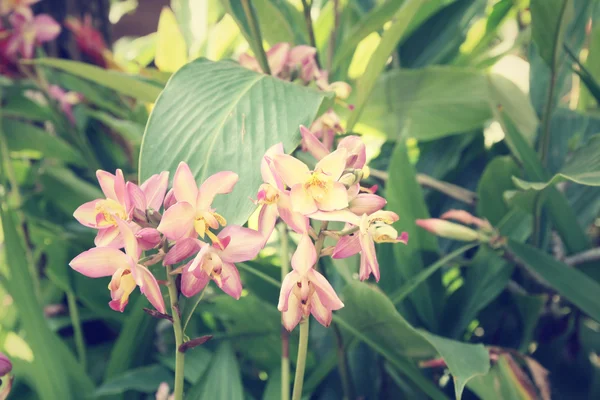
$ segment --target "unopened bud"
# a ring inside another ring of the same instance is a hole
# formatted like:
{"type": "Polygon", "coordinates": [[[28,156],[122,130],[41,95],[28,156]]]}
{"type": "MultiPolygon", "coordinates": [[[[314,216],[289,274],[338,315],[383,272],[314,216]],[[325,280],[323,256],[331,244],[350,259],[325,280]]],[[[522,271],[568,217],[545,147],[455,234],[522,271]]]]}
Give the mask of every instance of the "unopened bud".
{"type": "Polygon", "coordinates": [[[430,218],[432,219],[417,219],[416,224],[438,236],[450,239],[469,242],[469,241],[482,240],[485,238],[474,230],[464,226],[440,219],[430,218]]]}
{"type": "Polygon", "coordinates": [[[170,189],[167,193],[164,199],[163,206],[164,204],[164,209],[166,210],[176,203],[177,201],[174,194],[174,190],[172,189],[170,189]]]}
{"type": "Polygon", "coordinates": [[[181,352],[184,353],[188,350],[203,344],[213,338],[213,335],[206,335],[196,338],[192,339],[180,345],[178,349],[180,353],[181,352]]]}
{"type": "Polygon", "coordinates": [[[132,220],[139,225],[143,226],[147,226],[148,222],[147,217],[145,212],[136,208],[133,211],[132,220]]]}
{"type": "Polygon", "coordinates": [[[138,243],[143,250],[149,250],[154,248],[158,246],[162,239],[160,232],[153,228],[144,228],[139,230],[135,235],[138,241],[138,243]]]}
{"type": "Polygon", "coordinates": [[[350,173],[346,173],[340,177],[339,181],[347,187],[349,187],[358,181],[357,180],[355,174],[352,172],[348,172],[350,173]]]}
{"type": "Polygon", "coordinates": [[[0,377],[6,375],[11,372],[12,368],[12,364],[9,358],[4,354],[0,352],[0,377]]]}
{"type": "Polygon", "coordinates": [[[162,216],[159,212],[152,209],[148,209],[147,211],[146,209],[146,217],[147,219],[152,225],[157,226],[161,223],[162,216]]]}
{"type": "Polygon", "coordinates": [[[446,220],[450,219],[461,223],[467,225],[472,225],[477,227],[485,231],[491,232],[493,229],[490,223],[486,220],[484,220],[474,216],[465,210],[452,209],[442,214],[440,218],[446,220]]]}
{"type": "Polygon", "coordinates": [[[344,100],[348,98],[350,95],[351,91],[351,87],[348,83],[339,81],[338,82],[334,82],[329,85],[328,90],[331,91],[335,92],[337,98],[344,100]]]}

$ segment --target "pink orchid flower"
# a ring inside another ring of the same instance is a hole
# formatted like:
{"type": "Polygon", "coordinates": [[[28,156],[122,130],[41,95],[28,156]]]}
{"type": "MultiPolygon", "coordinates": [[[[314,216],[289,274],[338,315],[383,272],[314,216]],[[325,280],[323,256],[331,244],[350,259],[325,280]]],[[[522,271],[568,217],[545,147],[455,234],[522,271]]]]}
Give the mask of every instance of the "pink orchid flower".
{"type": "Polygon", "coordinates": [[[96,246],[103,247],[109,246],[119,248],[123,247],[123,242],[120,232],[118,221],[131,221],[131,217],[133,209],[131,199],[127,191],[123,174],[121,170],[117,168],[116,175],[110,173],[102,170],[98,170],[96,175],[106,199],[98,199],[85,203],[76,210],[73,215],[82,225],[93,228],[98,229],[98,233],[95,239],[96,246]]]}
{"type": "Polygon", "coordinates": [[[51,16],[43,14],[34,17],[30,8],[20,8],[19,11],[11,15],[9,19],[14,31],[8,42],[6,52],[11,57],[16,57],[18,53],[24,58],[29,59],[33,57],[34,50],[35,46],[55,39],[59,34],[61,30],[60,26],[51,16]]]}
{"type": "MultiPolygon", "coordinates": [[[[272,75],[282,79],[286,79],[288,75],[287,67],[290,50],[290,46],[289,43],[278,43],[271,47],[266,53],[268,65],[272,75]]],[[[244,53],[239,58],[239,62],[241,66],[259,73],[263,72],[257,60],[253,57],[246,53],[244,53]]]]}
{"type": "Polygon", "coordinates": [[[4,353],[0,352],[0,377],[2,377],[6,375],[11,372],[12,368],[12,364],[10,360],[4,353]]]}
{"type": "Polygon", "coordinates": [[[22,12],[23,9],[29,9],[30,6],[40,1],[41,0],[2,0],[0,3],[0,16],[8,15],[13,12],[22,12]]]}
{"type": "Polygon", "coordinates": [[[372,273],[378,282],[380,278],[380,272],[375,250],[375,243],[408,243],[408,235],[405,231],[400,234],[390,225],[400,219],[396,213],[389,211],[377,211],[369,215],[365,213],[359,216],[348,210],[343,211],[324,213],[320,212],[310,216],[312,218],[320,220],[346,222],[359,229],[356,233],[349,235],[342,236],[336,245],[333,251],[332,257],[337,259],[349,257],[360,252],[361,256],[360,263],[359,278],[362,280],[367,280],[372,273]]]}
{"type": "Polygon", "coordinates": [[[65,19],[65,26],[74,34],[76,43],[80,51],[88,57],[95,64],[101,67],[105,68],[109,65],[106,61],[105,56],[109,51],[101,33],[93,26],[91,15],[86,14],[82,20],[70,16],[65,19]]]}
{"type": "Polygon", "coordinates": [[[291,189],[291,198],[292,210],[305,215],[309,215],[319,210],[324,211],[331,211],[345,209],[348,205],[348,196],[346,187],[339,180],[346,166],[347,150],[342,148],[335,151],[320,160],[312,171],[301,161],[289,155],[275,155],[273,159],[275,171],[291,189]]]}
{"type": "Polygon", "coordinates": [[[157,280],[147,268],[139,263],[139,257],[141,252],[136,239],[132,231],[124,221],[117,220],[118,225],[124,239],[125,253],[117,249],[109,247],[96,247],[82,253],[73,259],[69,265],[75,270],[86,276],[94,278],[113,275],[108,287],[111,293],[112,300],[108,304],[113,310],[123,312],[128,302],[129,296],[137,286],[159,312],[165,313],[165,306],[157,280]]]}
{"type": "Polygon", "coordinates": [[[50,85],[48,89],[48,94],[59,103],[60,108],[74,126],[76,122],[72,107],[79,103],[83,100],[83,96],[76,92],[71,91],[67,92],[58,86],[54,85],[50,85]]]}
{"type": "Polygon", "coordinates": [[[210,207],[216,195],[230,193],[233,189],[238,180],[238,175],[230,171],[219,172],[209,177],[198,187],[189,166],[184,162],[180,162],[174,177],[173,188],[173,197],[177,202],[167,208],[157,229],[172,241],[185,237],[190,237],[196,233],[203,239],[207,234],[213,241],[215,237],[211,230],[225,225],[227,220],[210,207]]]}
{"type": "MultiPolygon", "coordinates": [[[[361,169],[365,166],[366,160],[366,146],[359,136],[352,135],[343,138],[338,144],[338,149],[343,148],[347,150],[346,168],[361,169]]],[[[300,126],[300,130],[302,138],[302,147],[318,160],[320,160],[330,153],[330,150],[319,140],[317,136],[304,126],[300,126]]]]}
{"type": "Polygon", "coordinates": [[[316,250],[309,236],[303,235],[292,258],[291,263],[293,269],[283,280],[278,304],[278,308],[282,313],[283,326],[291,332],[303,316],[307,317],[311,314],[324,326],[329,326],[332,319],[332,311],[340,309],[344,306],[327,279],[313,268],[317,260],[316,250]]]}
{"type": "Polygon", "coordinates": [[[238,226],[232,225],[226,227],[220,232],[211,246],[195,238],[185,238],[178,241],[165,258],[164,263],[168,265],[177,263],[195,254],[194,259],[186,264],[183,268],[181,286],[182,293],[187,297],[193,296],[201,291],[211,279],[226,293],[237,300],[241,295],[242,285],[235,263],[251,260],[255,258],[264,245],[264,238],[259,232],[238,226]]]}
{"type": "Polygon", "coordinates": [[[287,225],[291,227],[296,233],[306,233],[308,229],[308,218],[299,213],[292,211],[290,196],[289,192],[284,189],[284,184],[280,177],[273,171],[271,158],[277,155],[284,155],[283,145],[279,143],[268,149],[263,158],[261,164],[261,174],[264,182],[259,189],[256,203],[260,206],[259,219],[259,231],[263,236],[266,242],[270,236],[275,226],[278,217],[281,217],[287,225]]]}
{"type": "Polygon", "coordinates": [[[288,66],[291,71],[298,71],[299,78],[306,84],[307,84],[316,79],[320,72],[316,60],[316,56],[317,50],[313,47],[305,45],[300,45],[292,48],[289,53],[288,62],[288,66]]]}
{"type": "Polygon", "coordinates": [[[324,147],[329,150],[333,147],[334,139],[336,134],[342,134],[344,131],[339,117],[331,108],[315,120],[309,129],[315,136],[321,140],[324,147]]]}

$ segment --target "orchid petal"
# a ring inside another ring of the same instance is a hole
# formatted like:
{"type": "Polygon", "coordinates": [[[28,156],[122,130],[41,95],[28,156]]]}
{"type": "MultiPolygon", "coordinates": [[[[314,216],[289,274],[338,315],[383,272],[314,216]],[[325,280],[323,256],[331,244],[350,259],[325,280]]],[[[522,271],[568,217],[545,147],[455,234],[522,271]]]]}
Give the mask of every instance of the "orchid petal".
{"type": "Polygon", "coordinates": [[[294,270],[301,274],[305,273],[314,266],[317,260],[317,255],[315,247],[313,243],[308,234],[304,234],[301,238],[298,244],[297,248],[292,257],[291,264],[294,270]]]}
{"type": "Polygon", "coordinates": [[[302,64],[306,61],[312,59],[316,54],[316,50],[314,47],[306,45],[299,45],[295,46],[290,50],[289,59],[290,64],[302,64]]]}
{"type": "Polygon", "coordinates": [[[179,202],[186,202],[191,205],[195,205],[198,194],[198,188],[194,177],[188,165],[184,162],[180,162],[174,176],[173,187],[175,199],[179,202]]]}
{"type": "Polygon", "coordinates": [[[375,248],[374,242],[372,238],[366,234],[359,234],[359,239],[361,247],[361,260],[359,274],[359,278],[362,280],[366,280],[372,272],[377,282],[379,281],[380,277],[379,265],[376,257],[375,248]]]}
{"type": "Polygon", "coordinates": [[[279,215],[284,222],[297,233],[303,234],[307,232],[309,225],[309,221],[307,217],[300,213],[293,211],[291,201],[290,194],[286,192],[280,192],[277,204],[278,210],[279,215]]]}
{"type": "Polygon", "coordinates": [[[285,328],[290,332],[297,326],[300,321],[302,317],[302,312],[300,302],[298,298],[294,295],[291,295],[288,302],[288,306],[287,311],[282,312],[282,322],[285,328]]]}
{"type": "Polygon", "coordinates": [[[273,186],[281,190],[283,189],[283,183],[277,174],[273,170],[272,162],[271,159],[276,155],[284,155],[283,143],[279,143],[274,145],[267,150],[261,162],[261,175],[264,183],[268,183],[273,186]]]}
{"type": "Polygon", "coordinates": [[[279,299],[278,302],[278,310],[283,312],[288,310],[288,307],[290,296],[293,296],[292,293],[293,288],[296,286],[297,282],[301,279],[300,275],[295,271],[293,270],[287,274],[282,281],[279,299]]]}
{"type": "Polygon", "coordinates": [[[330,325],[332,318],[332,311],[324,306],[321,302],[319,297],[316,292],[311,295],[310,301],[310,309],[311,313],[319,323],[326,327],[330,325]]]}
{"type": "Polygon", "coordinates": [[[126,182],[126,189],[132,204],[134,208],[143,211],[147,209],[146,197],[140,187],[136,185],[131,182],[126,182]]]}
{"type": "Polygon", "coordinates": [[[188,265],[187,270],[190,272],[194,273],[197,278],[200,278],[202,275],[202,273],[206,273],[203,268],[204,259],[207,254],[213,250],[212,246],[207,245],[205,246],[201,246],[201,248],[194,258],[188,265]]]}
{"type": "Polygon", "coordinates": [[[346,149],[338,149],[323,158],[317,163],[315,167],[315,171],[321,171],[326,174],[330,176],[334,180],[338,180],[342,174],[346,166],[346,159],[348,154],[346,149]]]}
{"type": "Polygon", "coordinates": [[[321,303],[329,310],[337,310],[343,307],[344,305],[340,299],[331,285],[325,277],[314,269],[310,269],[308,272],[308,278],[310,282],[314,285],[316,293],[317,293],[321,303]]]}
{"type": "Polygon", "coordinates": [[[262,71],[258,62],[255,58],[245,53],[241,55],[240,56],[238,60],[238,61],[240,65],[248,69],[252,70],[256,72],[262,72],[262,71]]]}
{"type": "Polygon", "coordinates": [[[166,312],[164,302],[159,285],[156,279],[150,271],[144,266],[138,265],[138,272],[141,277],[143,283],[140,287],[141,291],[155,308],[159,312],[164,314],[166,312]]]}
{"type": "Polygon", "coordinates": [[[97,234],[95,238],[94,242],[97,247],[112,247],[118,249],[124,247],[124,242],[118,227],[112,225],[104,229],[100,229],[97,234]]]}
{"type": "Polygon", "coordinates": [[[242,285],[238,270],[233,263],[224,262],[222,266],[220,285],[216,282],[221,289],[236,300],[240,298],[242,291],[242,285]]]}
{"type": "Polygon", "coordinates": [[[154,228],[147,227],[149,228],[144,228],[135,233],[135,236],[141,249],[145,251],[152,249],[156,247],[160,244],[161,240],[161,235],[159,231],[154,228]]]}
{"type": "Polygon", "coordinates": [[[276,172],[281,178],[287,186],[292,187],[297,184],[303,183],[310,172],[306,164],[295,158],[289,155],[276,155],[272,158],[276,172]]]}
{"type": "Polygon", "coordinates": [[[261,208],[258,218],[258,230],[262,236],[265,243],[269,238],[273,231],[279,215],[277,205],[273,204],[264,204],[261,208]]]}
{"type": "Polygon", "coordinates": [[[350,223],[350,224],[358,226],[361,220],[361,217],[353,213],[347,209],[341,209],[343,210],[327,211],[318,211],[310,215],[311,219],[323,221],[333,221],[350,223]]]}
{"type": "Polygon", "coordinates": [[[126,187],[125,181],[123,173],[121,169],[117,169],[114,180],[114,191],[117,201],[129,212],[131,205],[131,201],[127,192],[126,187]]]}
{"type": "Polygon", "coordinates": [[[166,210],[176,203],[177,201],[174,194],[174,190],[171,188],[167,193],[165,196],[163,203],[164,209],[166,210]]]}
{"type": "Polygon", "coordinates": [[[319,209],[314,199],[302,184],[297,184],[292,187],[290,195],[292,210],[296,212],[300,213],[304,215],[308,215],[313,213],[319,209]]]}
{"type": "Polygon", "coordinates": [[[97,210],[96,209],[96,204],[102,199],[97,199],[92,201],[85,203],[76,209],[73,215],[78,222],[87,227],[95,228],[97,226],[96,221],[97,210]]]}
{"type": "Polygon", "coordinates": [[[228,237],[231,239],[226,248],[219,253],[223,261],[233,263],[247,261],[255,258],[264,245],[264,240],[262,235],[257,231],[239,226],[233,225],[226,226],[219,234],[217,238],[222,239],[228,237]]]}
{"type": "Polygon", "coordinates": [[[332,258],[337,259],[347,258],[356,254],[361,250],[360,242],[358,236],[360,235],[356,234],[354,235],[350,235],[342,236],[336,245],[333,251],[332,258]]]}
{"type": "Polygon", "coordinates": [[[101,189],[107,198],[120,202],[115,192],[115,175],[112,174],[106,171],[101,170],[97,170],[96,175],[101,189]]]}
{"type": "Polygon", "coordinates": [[[373,194],[362,193],[357,195],[354,199],[350,201],[349,206],[349,210],[354,213],[358,215],[366,214],[369,215],[373,213],[382,209],[387,203],[387,202],[383,197],[373,194]]]}
{"type": "Polygon", "coordinates": [[[282,72],[288,61],[288,56],[290,49],[289,43],[277,43],[269,49],[266,54],[268,60],[269,68],[271,71],[271,75],[276,76],[282,72]]]}
{"type": "Polygon", "coordinates": [[[93,278],[103,277],[112,275],[120,268],[128,268],[132,260],[128,256],[118,249],[107,247],[96,247],[82,253],[73,259],[69,264],[76,271],[86,276],[93,278]]]}
{"type": "Polygon", "coordinates": [[[301,125],[300,130],[302,137],[303,148],[307,148],[305,149],[318,160],[320,160],[330,153],[329,151],[321,142],[310,130],[305,127],[301,125]]]}
{"type": "Polygon", "coordinates": [[[61,29],[60,25],[49,15],[42,14],[35,17],[33,24],[35,24],[36,36],[36,42],[41,43],[54,40],[60,33],[61,29]]]}
{"type": "Polygon", "coordinates": [[[129,297],[135,288],[136,284],[131,274],[127,273],[128,271],[124,269],[120,269],[114,273],[109,285],[112,301],[108,304],[113,310],[123,312],[128,302],[129,297]]]}
{"type": "Polygon", "coordinates": [[[125,251],[134,261],[136,264],[138,260],[141,253],[141,250],[138,245],[137,240],[131,228],[124,221],[117,219],[118,227],[123,238],[125,251]]]}
{"type": "Polygon", "coordinates": [[[194,207],[190,204],[186,202],[179,202],[166,210],[157,229],[166,236],[169,240],[177,240],[187,235],[193,228],[195,213],[194,207]]]}
{"type": "Polygon", "coordinates": [[[185,238],[177,241],[175,245],[168,251],[162,263],[166,265],[171,265],[176,264],[190,257],[198,252],[202,246],[201,245],[202,242],[196,239],[192,238],[185,238]]]}
{"type": "Polygon", "coordinates": [[[233,189],[239,178],[237,173],[230,171],[221,171],[210,176],[201,184],[195,205],[198,210],[209,209],[216,195],[230,193],[233,189]]]}
{"type": "Polygon", "coordinates": [[[347,150],[347,164],[346,167],[349,168],[362,169],[366,162],[366,147],[362,139],[358,136],[352,135],[344,138],[340,141],[338,145],[338,149],[343,148],[347,150]],[[349,160],[353,161],[349,164],[348,163],[349,160]]]}
{"type": "Polygon", "coordinates": [[[346,187],[342,183],[334,182],[330,190],[328,190],[325,194],[317,203],[320,210],[325,211],[331,211],[340,210],[344,209],[348,207],[348,195],[346,187]]]}
{"type": "Polygon", "coordinates": [[[211,278],[203,271],[199,278],[195,276],[192,272],[188,271],[188,268],[184,268],[182,275],[181,282],[181,291],[183,295],[187,297],[191,297],[195,295],[201,291],[207,285],[211,278]]]}
{"type": "Polygon", "coordinates": [[[159,210],[163,201],[164,200],[168,185],[169,172],[164,171],[159,174],[155,174],[145,181],[140,187],[144,194],[147,204],[147,208],[155,210],[159,210]]]}

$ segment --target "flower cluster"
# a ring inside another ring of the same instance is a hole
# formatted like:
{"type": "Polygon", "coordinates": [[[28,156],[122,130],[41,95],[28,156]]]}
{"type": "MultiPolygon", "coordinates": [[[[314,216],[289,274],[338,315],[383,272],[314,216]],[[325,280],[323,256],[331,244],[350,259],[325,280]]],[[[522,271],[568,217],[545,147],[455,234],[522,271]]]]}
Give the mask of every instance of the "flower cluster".
{"type": "MultiPolygon", "coordinates": [[[[303,45],[291,47],[289,43],[278,43],[266,52],[267,60],[272,75],[280,79],[299,83],[305,85],[314,84],[319,90],[335,92],[337,102],[341,103],[349,97],[352,88],[345,82],[337,82],[329,83],[328,72],[319,68],[316,57],[317,51],[314,47],[303,45]]],[[[344,132],[340,119],[333,109],[329,109],[314,122],[310,129],[329,151],[333,148],[335,135],[344,132]]],[[[240,65],[257,72],[262,72],[258,60],[246,53],[240,56],[239,61],[240,65]]],[[[306,144],[303,139],[302,150],[306,151],[306,144]]]]}
{"type": "Polygon", "coordinates": [[[116,311],[123,311],[133,290],[138,287],[159,312],[165,313],[165,306],[158,282],[148,267],[162,261],[163,265],[177,264],[193,256],[191,261],[173,272],[182,274],[181,291],[185,296],[192,296],[200,292],[211,279],[225,292],[236,299],[240,297],[242,288],[240,278],[234,263],[253,259],[264,244],[263,236],[259,232],[238,226],[227,226],[226,221],[211,205],[217,195],[230,193],[239,178],[236,173],[225,171],[211,176],[198,187],[188,165],[181,162],[175,174],[172,189],[168,191],[169,172],[154,175],[139,186],[131,182],[126,182],[121,170],[117,170],[115,175],[99,170],[96,175],[106,198],[93,200],[80,206],[73,215],[82,224],[98,231],[95,240],[96,247],[84,252],[73,259],[69,266],[90,278],[112,276],[109,286],[112,300],[108,305],[116,311]],[[149,256],[140,258],[143,250],[153,252],[149,256]],[[225,226],[217,235],[213,231],[225,226]]]}
{"type": "Polygon", "coordinates": [[[292,259],[292,270],[283,281],[278,307],[283,313],[283,324],[290,331],[298,324],[301,318],[312,314],[322,324],[328,327],[332,317],[332,311],[344,306],[329,283],[315,268],[318,258],[325,254],[331,254],[333,258],[344,258],[361,253],[359,278],[364,281],[372,274],[378,282],[380,275],[379,266],[375,252],[375,242],[407,243],[408,237],[406,233],[400,234],[390,225],[399,219],[395,213],[382,210],[386,203],[385,199],[360,186],[366,159],[365,146],[359,136],[348,136],[340,140],[335,151],[330,152],[311,131],[304,127],[300,127],[308,151],[318,160],[313,170],[293,156],[285,154],[281,143],[269,149],[263,158],[261,171],[264,182],[258,191],[256,203],[260,205],[259,230],[266,238],[272,232],[278,217],[302,237],[292,259]],[[311,228],[310,219],[326,222],[335,221],[347,223],[344,230],[338,232],[322,231],[318,234],[311,228]],[[322,249],[324,234],[337,239],[337,244],[328,249],[322,249]],[[311,238],[316,238],[316,247],[311,238]]]}
{"type": "Polygon", "coordinates": [[[0,20],[0,61],[0,73],[11,73],[14,68],[19,57],[29,59],[33,57],[35,47],[47,42],[55,39],[59,34],[61,30],[60,26],[51,16],[44,14],[34,16],[30,6],[40,0],[8,0],[0,2],[0,17],[7,16],[6,20],[10,23],[8,27],[3,26],[0,20]]]}

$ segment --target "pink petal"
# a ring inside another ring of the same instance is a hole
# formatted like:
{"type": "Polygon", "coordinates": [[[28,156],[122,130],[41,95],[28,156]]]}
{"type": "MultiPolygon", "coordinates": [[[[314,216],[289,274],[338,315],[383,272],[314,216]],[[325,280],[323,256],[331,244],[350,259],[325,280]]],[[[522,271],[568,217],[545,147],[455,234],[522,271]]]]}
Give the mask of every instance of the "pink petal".
{"type": "Polygon", "coordinates": [[[284,185],[278,175],[274,172],[271,159],[276,155],[284,155],[283,143],[279,143],[274,145],[267,150],[261,162],[261,175],[264,182],[269,184],[282,190],[284,185]]]}
{"type": "Polygon", "coordinates": [[[221,239],[229,237],[230,241],[226,248],[219,253],[223,261],[233,263],[246,261],[254,259],[258,255],[259,251],[263,248],[264,242],[263,236],[257,231],[239,226],[233,225],[228,225],[219,233],[218,238],[221,239]]]}
{"type": "Polygon", "coordinates": [[[330,176],[334,180],[338,180],[342,174],[346,166],[346,159],[348,155],[347,150],[338,148],[338,149],[323,158],[317,163],[315,167],[315,171],[321,171],[326,174],[330,176]]]}
{"type": "Polygon", "coordinates": [[[221,283],[220,288],[226,293],[237,300],[240,298],[242,291],[242,285],[238,270],[233,263],[224,262],[222,266],[221,277],[221,283]]]}
{"type": "Polygon", "coordinates": [[[106,228],[99,230],[95,238],[94,242],[97,247],[112,247],[118,249],[124,247],[124,242],[119,230],[118,226],[110,226],[106,228]]]}
{"type": "Polygon", "coordinates": [[[114,192],[119,203],[124,206],[127,211],[129,211],[131,206],[131,202],[129,196],[127,192],[123,173],[121,169],[117,169],[114,181],[114,192]]]}
{"type": "Polygon", "coordinates": [[[174,176],[173,188],[175,197],[178,202],[186,202],[191,205],[195,205],[198,194],[198,188],[194,177],[188,165],[184,162],[180,162],[178,167],[174,176]]]}
{"type": "Polygon", "coordinates": [[[293,47],[290,51],[289,58],[289,63],[294,66],[297,64],[303,64],[311,59],[314,59],[316,52],[316,48],[306,45],[301,45],[293,47]]]}
{"type": "Polygon", "coordinates": [[[98,202],[103,200],[98,199],[85,203],[76,209],[73,215],[75,219],[77,219],[82,225],[93,228],[96,228],[96,218],[97,212],[95,207],[98,202]]]}
{"type": "Polygon", "coordinates": [[[276,172],[287,186],[292,187],[297,184],[304,183],[310,172],[307,166],[299,160],[289,155],[276,155],[272,158],[276,172]]]}
{"type": "Polygon", "coordinates": [[[492,227],[488,221],[479,218],[474,216],[465,210],[452,209],[445,212],[445,213],[440,216],[441,219],[449,219],[460,222],[466,225],[473,225],[480,228],[492,230],[492,227]]]}
{"type": "Polygon", "coordinates": [[[239,56],[238,63],[239,61],[240,65],[248,69],[252,70],[256,72],[262,72],[260,66],[255,58],[245,53],[239,56]]]}
{"type": "Polygon", "coordinates": [[[358,215],[366,214],[369,215],[373,213],[382,209],[387,203],[387,202],[383,197],[373,194],[362,193],[357,195],[354,199],[350,201],[349,206],[349,210],[354,213],[358,215]]]}
{"type": "Polygon", "coordinates": [[[314,266],[317,260],[317,255],[315,247],[313,243],[308,234],[304,234],[301,238],[298,244],[297,248],[292,257],[291,264],[294,270],[301,274],[305,273],[314,266]]]}
{"type": "Polygon", "coordinates": [[[179,202],[167,209],[163,215],[160,223],[157,229],[166,236],[169,240],[176,240],[188,235],[193,228],[195,214],[195,210],[193,206],[186,202],[179,202]]]}
{"type": "Polygon", "coordinates": [[[302,214],[293,211],[292,208],[291,199],[289,193],[285,192],[280,192],[280,193],[277,205],[279,215],[284,222],[297,233],[302,234],[307,232],[309,225],[309,221],[307,217],[302,214]]]}
{"type": "MultiPolygon", "coordinates": [[[[197,278],[201,278],[203,273],[206,273],[202,267],[204,262],[205,262],[205,258],[209,253],[213,253],[211,258],[218,257],[218,255],[214,254],[216,252],[212,246],[207,245],[201,246],[201,248],[192,261],[188,264],[187,269],[190,272],[194,273],[197,278]]],[[[222,261],[219,257],[216,261],[222,265],[222,261]]]]}
{"type": "Polygon", "coordinates": [[[307,148],[305,149],[318,160],[320,160],[330,153],[329,151],[313,133],[305,127],[301,125],[300,130],[302,137],[303,148],[307,148]]]}
{"type": "Polygon", "coordinates": [[[199,279],[191,272],[184,268],[182,275],[181,284],[181,291],[183,295],[187,297],[191,297],[195,295],[201,291],[207,285],[211,278],[203,271],[199,279]]]}
{"type": "Polygon", "coordinates": [[[119,201],[115,192],[115,175],[112,174],[106,171],[101,170],[97,170],[96,175],[100,186],[103,192],[107,198],[119,202],[119,201]]]}
{"type": "Polygon", "coordinates": [[[302,313],[300,301],[295,295],[291,295],[288,302],[288,306],[287,311],[282,312],[282,322],[284,326],[287,330],[291,332],[297,325],[300,321],[302,317],[302,313]]]}
{"type": "Polygon", "coordinates": [[[348,195],[346,187],[342,183],[334,182],[332,187],[321,200],[316,203],[320,211],[331,211],[340,210],[344,209],[348,207],[348,195]]]}
{"type": "Polygon", "coordinates": [[[171,188],[167,193],[164,199],[163,205],[165,210],[169,208],[177,202],[177,201],[174,194],[174,190],[171,188]]]}
{"type": "Polygon", "coordinates": [[[330,211],[318,211],[310,215],[310,218],[313,219],[323,221],[334,221],[350,223],[350,224],[358,226],[360,224],[361,218],[347,209],[342,210],[330,211]]]}
{"type": "Polygon", "coordinates": [[[141,253],[141,249],[139,248],[137,240],[132,230],[127,223],[119,219],[117,219],[118,228],[123,238],[125,251],[134,261],[136,264],[138,260],[141,253]]]}
{"type": "Polygon", "coordinates": [[[196,208],[200,210],[209,209],[216,195],[230,193],[233,189],[239,178],[238,174],[231,171],[223,171],[214,174],[207,178],[201,185],[199,189],[199,194],[196,201],[196,208]]]}
{"type": "Polygon", "coordinates": [[[266,53],[270,70],[272,75],[275,76],[279,75],[282,72],[288,61],[288,56],[290,48],[289,43],[279,43],[275,45],[266,53]]]}
{"type": "Polygon", "coordinates": [[[379,265],[376,256],[375,250],[375,246],[373,240],[369,235],[365,234],[358,234],[361,247],[361,258],[359,274],[359,278],[362,280],[367,280],[369,276],[372,272],[377,282],[379,281],[380,277],[379,265]]]}
{"type": "Polygon", "coordinates": [[[319,323],[326,327],[330,325],[332,318],[332,311],[324,306],[321,302],[319,297],[316,292],[311,295],[310,301],[310,310],[312,314],[319,323]]]}
{"type": "Polygon", "coordinates": [[[160,288],[156,279],[149,270],[145,267],[140,265],[138,268],[138,272],[141,277],[141,281],[144,283],[140,287],[141,292],[146,296],[150,303],[154,306],[156,310],[164,314],[166,312],[163,298],[161,292],[160,288]]]}
{"type": "Polygon", "coordinates": [[[359,183],[356,183],[348,187],[347,191],[348,195],[348,198],[349,202],[350,202],[356,198],[360,192],[360,187],[359,183]]]}
{"type": "Polygon", "coordinates": [[[159,210],[164,200],[168,185],[169,172],[164,171],[159,174],[155,174],[145,181],[140,187],[144,194],[147,202],[147,207],[155,210],[159,210]]]}
{"type": "Polygon", "coordinates": [[[43,14],[35,17],[34,21],[36,32],[36,40],[38,43],[42,43],[53,40],[60,34],[61,28],[60,26],[51,16],[43,14]]]}
{"type": "Polygon", "coordinates": [[[168,251],[163,262],[166,265],[171,265],[176,264],[190,257],[198,252],[201,248],[200,241],[192,238],[185,238],[177,241],[175,245],[168,251]]]}
{"type": "Polygon", "coordinates": [[[135,233],[136,238],[140,247],[145,251],[152,249],[156,247],[160,244],[161,240],[161,235],[159,231],[153,228],[144,228],[135,233]]]}
{"type": "Polygon", "coordinates": [[[128,268],[132,260],[128,256],[118,249],[106,247],[96,247],[82,253],[73,259],[69,264],[76,271],[86,276],[93,278],[103,277],[112,275],[120,268],[128,268]]]}
{"type": "Polygon", "coordinates": [[[262,236],[265,243],[269,238],[273,231],[279,214],[278,211],[277,205],[273,204],[264,204],[261,208],[258,219],[258,230],[262,236]]]}
{"type": "Polygon", "coordinates": [[[358,253],[361,249],[358,234],[342,236],[336,245],[333,251],[332,258],[337,259],[346,258],[354,255],[358,253]]]}
{"type": "Polygon", "coordinates": [[[144,212],[147,208],[146,197],[140,187],[139,187],[131,182],[126,182],[126,189],[130,199],[133,207],[144,212]]]}
{"type": "Polygon", "coordinates": [[[364,167],[366,160],[366,147],[362,139],[358,136],[351,135],[344,138],[338,143],[338,148],[345,148],[348,154],[346,167],[349,168],[361,169],[364,167]]]}
{"type": "Polygon", "coordinates": [[[278,304],[278,310],[283,312],[288,310],[288,305],[290,297],[292,294],[292,290],[301,279],[300,275],[295,271],[293,270],[285,276],[282,282],[278,304]]]}
{"type": "Polygon", "coordinates": [[[337,295],[335,291],[331,285],[325,277],[314,269],[310,269],[308,272],[308,278],[310,282],[314,285],[315,289],[320,301],[324,307],[330,310],[337,310],[343,307],[344,305],[337,295]]]}
{"type": "Polygon", "coordinates": [[[292,187],[290,195],[292,208],[293,211],[300,213],[304,215],[309,215],[313,213],[319,209],[314,199],[302,184],[297,184],[292,187]]]}

